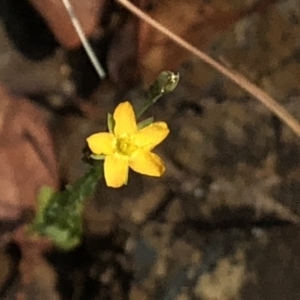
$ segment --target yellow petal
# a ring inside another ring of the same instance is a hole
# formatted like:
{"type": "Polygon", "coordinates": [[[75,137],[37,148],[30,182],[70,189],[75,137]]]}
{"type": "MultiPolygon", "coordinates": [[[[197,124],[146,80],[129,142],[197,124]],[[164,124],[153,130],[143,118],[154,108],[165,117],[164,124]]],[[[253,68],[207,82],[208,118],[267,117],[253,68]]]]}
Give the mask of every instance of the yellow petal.
{"type": "Polygon", "coordinates": [[[87,138],[86,140],[91,151],[95,154],[99,155],[103,154],[106,155],[111,154],[113,151],[114,142],[115,138],[113,134],[107,133],[96,133],[87,138]]]}
{"type": "Polygon", "coordinates": [[[104,175],[107,186],[111,187],[116,188],[120,187],[127,183],[128,177],[128,161],[126,160],[113,155],[110,155],[105,158],[104,167],[104,175]]]}
{"type": "Polygon", "coordinates": [[[163,162],[161,158],[157,155],[151,152],[148,151],[138,150],[130,160],[129,163],[129,167],[135,171],[136,172],[146,175],[159,177],[160,176],[164,173],[165,169],[164,163],[163,162]]]}
{"type": "Polygon", "coordinates": [[[134,111],[132,105],[128,102],[123,102],[118,105],[114,112],[113,116],[115,121],[115,125],[114,132],[117,136],[128,133],[128,134],[133,133],[137,130],[136,118],[135,117],[134,111]]]}
{"type": "Polygon", "coordinates": [[[168,125],[164,122],[155,122],[142,129],[135,134],[134,135],[134,143],[140,148],[142,148],[146,150],[151,150],[157,145],[163,141],[167,136],[169,132],[168,125]]]}

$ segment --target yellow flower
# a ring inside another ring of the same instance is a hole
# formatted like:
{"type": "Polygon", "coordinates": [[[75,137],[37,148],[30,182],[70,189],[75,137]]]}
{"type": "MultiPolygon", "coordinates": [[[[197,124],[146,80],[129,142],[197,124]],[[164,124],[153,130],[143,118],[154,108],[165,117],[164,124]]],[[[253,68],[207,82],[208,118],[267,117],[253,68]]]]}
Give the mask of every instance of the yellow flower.
{"type": "Polygon", "coordinates": [[[104,175],[107,185],[115,188],[120,187],[127,183],[129,167],[136,172],[146,175],[159,177],[164,173],[165,169],[164,164],[160,157],[151,151],[151,150],[165,139],[169,132],[167,124],[163,122],[155,122],[139,130],[136,121],[135,115],[132,107],[129,102],[123,102],[118,105],[114,112],[113,118],[115,122],[113,133],[106,132],[94,134],[87,138],[87,142],[89,147],[95,155],[105,155],[104,168],[104,175]]]}

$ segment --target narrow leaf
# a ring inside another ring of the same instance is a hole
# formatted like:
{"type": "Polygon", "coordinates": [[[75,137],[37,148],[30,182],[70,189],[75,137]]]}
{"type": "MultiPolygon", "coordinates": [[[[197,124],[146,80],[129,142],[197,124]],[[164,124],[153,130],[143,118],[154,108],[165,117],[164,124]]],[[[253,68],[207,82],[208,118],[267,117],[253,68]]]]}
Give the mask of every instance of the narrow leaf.
{"type": "Polygon", "coordinates": [[[149,117],[151,118],[148,118],[142,121],[137,124],[138,129],[140,130],[144,128],[153,123],[154,118],[153,117],[149,117]]]}
{"type": "Polygon", "coordinates": [[[107,123],[108,129],[110,133],[114,133],[115,121],[113,117],[110,113],[108,113],[107,118],[107,123]]]}

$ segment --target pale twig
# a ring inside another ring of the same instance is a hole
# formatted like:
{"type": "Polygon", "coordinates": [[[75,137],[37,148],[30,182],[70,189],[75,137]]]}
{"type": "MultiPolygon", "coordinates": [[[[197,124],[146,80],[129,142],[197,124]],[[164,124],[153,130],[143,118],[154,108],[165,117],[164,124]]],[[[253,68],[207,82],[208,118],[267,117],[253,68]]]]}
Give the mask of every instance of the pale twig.
{"type": "Polygon", "coordinates": [[[96,71],[101,79],[105,78],[106,74],[99,62],[89,42],[86,37],[81,25],[80,25],[79,21],[69,0],[62,0],[63,3],[70,17],[72,23],[75,29],[90,60],[96,71]]]}
{"type": "Polygon", "coordinates": [[[285,123],[300,137],[300,124],[297,119],[292,116],[284,107],[277,102],[270,96],[256,85],[250,82],[243,76],[235,71],[229,69],[219,63],[206,54],[183,39],[168,29],[158,22],[153,19],[134,5],[127,0],[116,0],[134,14],[160,32],[168,37],[177,44],[192,53],[197,57],[235,83],[240,87],[246,91],[258,100],[264,105],[273,113],[285,123]]]}

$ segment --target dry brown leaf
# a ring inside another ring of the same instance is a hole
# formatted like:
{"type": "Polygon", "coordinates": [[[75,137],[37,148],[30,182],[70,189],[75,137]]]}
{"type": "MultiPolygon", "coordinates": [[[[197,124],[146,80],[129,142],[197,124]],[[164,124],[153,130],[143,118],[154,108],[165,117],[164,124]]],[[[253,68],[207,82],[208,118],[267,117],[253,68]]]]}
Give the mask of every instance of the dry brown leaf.
{"type": "Polygon", "coordinates": [[[118,86],[126,88],[131,87],[135,85],[137,81],[139,76],[138,71],[137,44],[138,46],[137,38],[138,24],[136,18],[129,18],[126,22],[115,34],[112,40],[111,44],[111,48],[108,55],[108,59],[107,63],[108,65],[109,75],[113,82],[118,84],[118,86]]]}
{"type": "MultiPolygon", "coordinates": [[[[126,18],[123,21],[121,26],[116,26],[109,47],[107,58],[107,65],[110,79],[121,88],[127,89],[137,84],[139,80],[140,74],[139,66],[138,45],[140,44],[139,29],[141,25],[141,20],[137,18],[132,14],[128,14],[126,18]]],[[[143,10],[149,5],[149,0],[133,0],[132,3],[133,3],[143,10]]]]}
{"type": "MultiPolygon", "coordinates": [[[[66,47],[71,48],[79,46],[81,42],[72,24],[69,16],[61,0],[29,0],[32,4],[43,17],[46,21],[54,34],[60,43],[66,47]]],[[[105,0],[69,0],[72,5],[75,13],[81,25],[86,36],[90,36],[93,32],[95,28],[98,25],[99,15],[105,0]]]]}
{"type": "MultiPolygon", "coordinates": [[[[258,4],[248,9],[238,10],[233,11],[220,6],[218,2],[200,1],[196,1],[190,0],[178,3],[171,0],[165,0],[159,2],[149,14],[155,20],[159,22],[174,33],[196,46],[202,48],[206,48],[213,40],[217,33],[225,30],[233,24],[244,17],[252,13],[264,11],[273,0],[267,0],[259,1],[258,4]]],[[[146,84],[151,83],[161,71],[168,69],[173,70],[177,68],[186,59],[192,54],[177,45],[167,37],[146,23],[141,23],[139,30],[139,55],[140,71],[146,84]]]]}
{"type": "Polygon", "coordinates": [[[58,186],[58,175],[56,162],[51,137],[47,127],[47,119],[45,114],[26,99],[18,98],[12,96],[2,87],[0,87],[0,188],[0,228],[3,229],[6,222],[15,222],[21,220],[26,212],[35,210],[36,197],[41,187],[46,185],[55,188],[58,186]]]}

